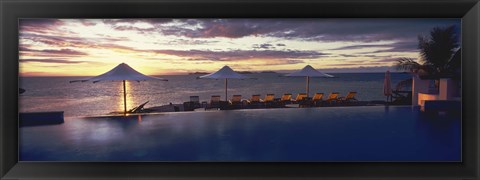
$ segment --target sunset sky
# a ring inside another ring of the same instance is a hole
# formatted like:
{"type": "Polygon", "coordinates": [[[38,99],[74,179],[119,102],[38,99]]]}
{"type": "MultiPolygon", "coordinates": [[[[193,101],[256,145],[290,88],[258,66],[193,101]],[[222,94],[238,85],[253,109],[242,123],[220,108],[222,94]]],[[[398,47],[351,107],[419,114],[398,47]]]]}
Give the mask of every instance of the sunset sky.
{"type": "Polygon", "coordinates": [[[419,58],[417,47],[419,35],[427,35],[433,27],[455,25],[460,33],[461,19],[19,19],[19,26],[20,75],[25,76],[93,76],[106,72],[120,63],[124,62],[141,72],[150,75],[183,74],[199,71],[212,72],[227,64],[237,71],[262,71],[269,70],[285,72],[302,68],[310,63],[314,68],[327,72],[381,72],[388,69],[395,70],[392,66],[399,57],[419,58]]]}

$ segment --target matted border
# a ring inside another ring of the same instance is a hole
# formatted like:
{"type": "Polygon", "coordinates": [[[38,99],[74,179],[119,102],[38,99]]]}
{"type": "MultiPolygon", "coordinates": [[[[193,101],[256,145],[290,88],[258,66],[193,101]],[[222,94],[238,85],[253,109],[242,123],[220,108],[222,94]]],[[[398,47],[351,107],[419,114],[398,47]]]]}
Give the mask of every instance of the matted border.
{"type": "Polygon", "coordinates": [[[235,178],[256,178],[260,179],[299,178],[315,179],[326,178],[350,178],[443,179],[480,179],[479,133],[480,129],[478,115],[479,93],[480,27],[480,0],[322,0],[303,0],[299,1],[289,0],[245,0],[241,1],[229,0],[140,0],[62,0],[0,0],[0,43],[0,102],[0,178],[5,179],[23,179],[110,178],[114,179],[125,178],[184,178],[188,179],[235,178]],[[46,162],[18,162],[17,132],[18,105],[18,28],[17,23],[19,18],[256,18],[412,18],[462,18],[462,98],[462,134],[463,138],[462,151],[463,158],[461,163],[421,163],[371,163],[344,163],[309,163],[249,163],[245,162],[227,163],[214,162],[202,163],[184,162],[172,163],[161,162],[151,163],[84,163],[46,162]]]}

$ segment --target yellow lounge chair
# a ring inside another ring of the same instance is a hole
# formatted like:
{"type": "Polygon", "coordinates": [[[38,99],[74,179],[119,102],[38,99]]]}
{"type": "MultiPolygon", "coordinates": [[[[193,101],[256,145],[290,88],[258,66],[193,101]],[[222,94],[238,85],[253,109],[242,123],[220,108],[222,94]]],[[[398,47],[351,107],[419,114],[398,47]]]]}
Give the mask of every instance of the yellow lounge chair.
{"type": "Polygon", "coordinates": [[[212,95],[211,98],[209,108],[220,108],[220,96],[218,95],[212,95]]]}
{"type": "Polygon", "coordinates": [[[339,100],[338,97],[339,93],[337,92],[332,92],[329,96],[325,101],[329,103],[336,102],[340,101],[339,100]]]}
{"type": "Polygon", "coordinates": [[[257,94],[256,95],[252,95],[251,99],[245,100],[245,104],[243,105],[245,105],[249,108],[256,108],[260,107],[260,106],[262,103],[260,97],[262,95],[257,94]]]}
{"type": "Polygon", "coordinates": [[[286,104],[291,102],[291,100],[292,94],[290,93],[286,93],[284,94],[283,94],[281,98],[275,98],[275,106],[282,107],[286,104]]]}
{"type": "Polygon", "coordinates": [[[340,97],[339,100],[343,102],[355,102],[359,101],[355,98],[355,95],[358,93],[356,92],[350,92],[346,95],[348,96],[342,97],[340,97]]]}
{"type": "Polygon", "coordinates": [[[231,100],[229,100],[229,103],[232,104],[238,104],[242,102],[242,95],[233,95],[231,100]]]}
{"type": "Polygon", "coordinates": [[[262,96],[258,94],[256,95],[252,95],[251,99],[250,99],[246,101],[250,104],[254,103],[258,103],[261,102],[260,96],[262,96]]]}
{"type": "Polygon", "coordinates": [[[299,102],[304,100],[307,96],[307,94],[305,93],[301,93],[297,94],[297,95],[295,99],[292,99],[293,102],[299,102]]]}
{"type": "Polygon", "coordinates": [[[241,108],[243,107],[242,96],[243,95],[234,95],[233,94],[232,99],[229,100],[229,104],[231,108],[241,108]]]}
{"type": "Polygon", "coordinates": [[[318,101],[322,100],[324,94],[322,93],[315,93],[315,94],[312,99],[314,101],[318,101]]]}
{"type": "Polygon", "coordinates": [[[292,99],[292,103],[297,104],[299,104],[298,108],[299,107],[309,107],[309,103],[306,101],[307,95],[306,93],[301,93],[297,94],[297,95],[295,99],[292,99]]]}
{"type": "Polygon", "coordinates": [[[319,106],[321,102],[323,99],[324,93],[315,93],[315,94],[312,99],[312,101],[313,105],[318,106],[319,106]]]}
{"type": "Polygon", "coordinates": [[[275,99],[275,95],[273,94],[268,94],[264,97],[266,98],[262,101],[265,102],[273,102],[275,99]]]}
{"type": "Polygon", "coordinates": [[[286,93],[281,97],[280,101],[283,102],[291,101],[292,94],[290,93],[286,93]]]}
{"type": "Polygon", "coordinates": [[[269,107],[273,106],[273,105],[275,101],[275,95],[273,94],[268,94],[265,96],[265,100],[264,98],[263,102],[265,105],[265,107],[269,107]]]}

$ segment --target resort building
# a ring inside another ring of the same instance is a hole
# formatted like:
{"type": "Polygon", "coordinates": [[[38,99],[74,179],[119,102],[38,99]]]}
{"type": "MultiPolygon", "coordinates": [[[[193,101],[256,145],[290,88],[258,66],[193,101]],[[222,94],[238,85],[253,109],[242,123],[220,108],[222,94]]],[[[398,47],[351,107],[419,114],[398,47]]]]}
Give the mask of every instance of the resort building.
{"type": "MultiPolygon", "coordinates": [[[[425,111],[426,102],[433,105],[427,105],[427,107],[446,109],[448,107],[439,107],[442,106],[447,106],[452,109],[452,104],[460,104],[461,100],[461,75],[460,73],[461,67],[459,67],[452,74],[440,75],[424,75],[414,74],[412,78],[412,106],[420,106],[421,110],[425,111]]],[[[456,54],[452,58],[449,62],[459,62],[461,59],[460,54],[462,50],[458,50],[456,54]]]]}

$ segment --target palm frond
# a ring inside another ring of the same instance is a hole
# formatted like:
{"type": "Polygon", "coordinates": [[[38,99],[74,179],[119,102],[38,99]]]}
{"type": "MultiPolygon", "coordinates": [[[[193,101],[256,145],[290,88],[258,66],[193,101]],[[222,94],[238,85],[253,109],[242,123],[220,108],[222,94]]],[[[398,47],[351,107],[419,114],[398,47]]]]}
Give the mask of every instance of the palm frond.
{"type": "Polygon", "coordinates": [[[410,58],[403,57],[398,59],[396,64],[395,65],[397,70],[401,70],[406,71],[415,72],[420,69],[422,65],[418,63],[415,59],[411,58],[410,58]]]}

